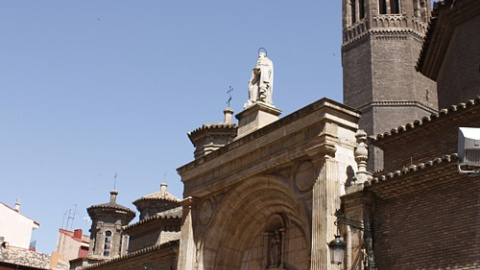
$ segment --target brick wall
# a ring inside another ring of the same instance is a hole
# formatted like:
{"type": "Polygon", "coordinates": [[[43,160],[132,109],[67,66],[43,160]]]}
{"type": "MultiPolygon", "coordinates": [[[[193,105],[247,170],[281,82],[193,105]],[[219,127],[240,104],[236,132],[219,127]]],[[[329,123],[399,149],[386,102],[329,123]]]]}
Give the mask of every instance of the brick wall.
{"type": "Polygon", "coordinates": [[[370,136],[387,131],[402,124],[412,121],[419,117],[432,113],[418,104],[400,104],[391,102],[416,102],[434,109],[438,107],[436,88],[436,83],[416,71],[414,67],[420,52],[422,41],[416,34],[401,32],[390,32],[384,31],[363,37],[346,45],[342,49],[343,62],[344,98],[344,103],[355,108],[362,110],[362,118],[360,122],[360,128],[364,129],[370,136]],[[373,107],[363,107],[374,102],[373,107]]]}
{"type": "Polygon", "coordinates": [[[88,270],[115,270],[119,269],[126,270],[136,270],[140,269],[149,270],[173,270],[177,268],[178,242],[172,242],[163,245],[154,247],[137,252],[128,254],[128,255],[99,264],[95,266],[87,267],[88,270]]]}
{"type": "MultiPolygon", "coordinates": [[[[378,269],[409,269],[480,269],[480,233],[479,229],[480,221],[480,177],[459,176],[458,173],[453,173],[449,180],[441,180],[442,174],[433,177],[426,174],[409,178],[413,181],[420,181],[425,178],[431,177],[423,188],[418,187],[412,191],[396,196],[383,198],[377,197],[374,222],[374,252],[378,269]],[[440,185],[436,182],[440,180],[440,185]]],[[[456,172],[455,163],[451,163],[447,172],[456,172]]]]}
{"type": "Polygon", "coordinates": [[[479,94],[480,86],[480,20],[480,16],[479,16],[457,27],[451,39],[447,53],[444,58],[440,72],[437,80],[438,82],[439,104],[442,109],[452,104],[463,102],[469,99],[475,98],[479,94]]]}
{"type": "Polygon", "coordinates": [[[343,83],[344,85],[343,98],[345,104],[357,108],[368,103],[373,99],[372,94],[372,79],[371,56],[370,37],[366,37],[346,47],[342,48],[343,83]]]}
{"type": "Polygon", "coordinates": [[[458,109],[431,121],[423,124],[405,132],[374,142],[374,144],[378,146],[384,150],[384,173],[392,172],[396,170],[400,170],[404,167],[408,167],[413,164],[416,165],[419,163],[429,161],[447,154],[457,153],[457,149],[458,127],[480,127],[480,105],[471,105],[464,109],[458,109]]]}

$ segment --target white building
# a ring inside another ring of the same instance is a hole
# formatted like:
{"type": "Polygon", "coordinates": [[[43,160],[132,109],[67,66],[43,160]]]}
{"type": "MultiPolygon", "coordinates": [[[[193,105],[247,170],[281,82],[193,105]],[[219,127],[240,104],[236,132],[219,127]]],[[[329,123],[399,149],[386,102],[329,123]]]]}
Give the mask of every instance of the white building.
{"type": "Polygon", "coordinates": [[[32,231],[38,228],[40,224],[36,221],[29,218],[23,215],[19,212],[20,204],[18,200],[15,204],[15,208],[12,208],[5,204],[0,202],[0,245],[6,242],[9,246],[27,249],[30,247],[31,237],[32,231]]]}

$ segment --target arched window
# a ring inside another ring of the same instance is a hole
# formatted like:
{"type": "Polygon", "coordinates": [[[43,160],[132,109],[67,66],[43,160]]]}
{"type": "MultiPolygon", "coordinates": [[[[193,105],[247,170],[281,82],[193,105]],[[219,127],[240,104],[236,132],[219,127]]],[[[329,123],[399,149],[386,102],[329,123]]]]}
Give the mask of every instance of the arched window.
{"type": "Polygon", "coordinates": [[[365,19],[365,8],[364,4],[365,6],[364,0],[359,0],[359,13],[360,19],[361,21],[364,17],[365,19]]]}
{"type": "Polygon", "coordinates": [[[106,257],[110,257],[110,253],[112,240],[112,232],[110,231],[106,231],[105,234],[104,249],[103,256],[106,257]]]}
{"type": "Polygon", "coordinates": [[[379,14],[387,14],[387,5],[386,0],[379,0],[379,14]]]}
{"type": "Polygon", "coordinates": [[[400,5],[399,0],[390,0],[390,13],[395,14],[400,13],[400,5]]]}
{"type": "Polygon", "coordinates": [[[356,0],[352,0],[351,3],[351,17],[352,25],[356,23],[357,19],[356,21],[356,11],[357,13],[356,6],[357,2],[356,0]]]}
{"type": "Polygon", "coordinates": [[[414,16],[418,18],[419,16],[420,18],[420,5],[419,0],[414,0],[413,2],[414,12],[414,16]]]}

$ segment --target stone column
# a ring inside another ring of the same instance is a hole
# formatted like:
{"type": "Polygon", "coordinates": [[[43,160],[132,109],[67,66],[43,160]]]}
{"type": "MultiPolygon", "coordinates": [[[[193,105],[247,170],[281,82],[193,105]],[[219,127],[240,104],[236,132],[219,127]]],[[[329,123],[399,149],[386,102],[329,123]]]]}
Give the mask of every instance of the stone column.
{"type": "Polygon", "coordinates": [[[338,163],[335,158],[336,146],[335,146],[338,141],[338,124],[326,121],[321,131],[316,137],[311,140],[307,153],[311,158],[315,173],[316,178],[312,191],[312,217],[311,270],[330,270],[339,269],[338,267],[330,263],[328,243],[333,239],[336,232],[336,226],[334,225],[335,217],[334,215],[336,210],[340,205],[340,188],[338,176],[338,163]]]}
{"type": "Polygon", "coordinates": [[[312,242],[311,265],[311,270],[327,270],[340,269],[339,267],[330,263],[330,258],[328,242],[331,241],[336,233],[335,218],[334,214],[339,205],[339,184],[337,175],[338,167],[337,161],[333,158],[327,155],[313,162],[318,176],[313,188],[312,223],[312,242]]]}
{"type": "Polygon", "coordinates": [[[196,255],[196,250],[194,237],[193,224],[192,219],[194,207],[195,206],[194,201],[192,197],[186,197],[182,202],[183,211],[182,224],[181,230],[179,252],[177,269],[187,270],[191,270],[195,269],[196,255]]]}

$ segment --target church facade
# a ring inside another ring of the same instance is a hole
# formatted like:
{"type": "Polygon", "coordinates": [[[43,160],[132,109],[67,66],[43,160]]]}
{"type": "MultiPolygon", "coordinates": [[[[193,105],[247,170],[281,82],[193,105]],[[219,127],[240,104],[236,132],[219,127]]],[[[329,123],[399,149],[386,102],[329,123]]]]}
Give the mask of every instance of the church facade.
{"type": "MultiPolygon", "coordinates": [[[[254,129],[249,129],[247,134],[240,133],[232,142],[178,169],[184,183],[183,220],[181,233],[178,269],[312,269],[331,269],[327,259],[329,237],[335,233],[334,212],[340,205],[339,197],[348,178],[347,172],[352,172],[355,165],[353,153],[359,112],[329,99],[322,99],[268,125],[259,125],[254,129]]],[[[263,113],[269,113],[271,106],[260,103],[246,109],[248,114],[239,114],[240,130],[256,121],[262,122],[263,113]]]]}
{"type": "Polygon", "coordinates": [[[317,270],[322,269],[478,269],[480,248],[480,176],[476,174],[461,174],[458,170],[459,155],[457,147],[458,129],[462,127],[479,127],[480,61],[474,56],[480,54],[480,2],[473,0],[447,0],[436,3],[432,14],[429,0],[343,0],[343,33],[342,56],[344,72],[344,104],[327,99],[321,99],[280,119],[281,110],[275,107],[271,98],[273,87],[273,63],[264,51],[260,51],[248,85],[249,97],[242,112],[237,114],[238,124],[233,121],[233,109],[224,109],[224,122],[205,124],[188,134],[195,148],[193,161],[178,168],[184,187],[184,200],[167,200],[169,207],[151,211],[153,205],[162,205],[142,199],[136,202],[141,209],[141,222],[121,227],[124,232],[133,236],[130,241],[134,250],[108,261],[88,267],[88,269],[171,269],[194,270],[259,269],[317,270]],[[336,234],[344,249],[341,261],[332,261],[332,241],[336,234]],[[175,235],[174,239],[161,240],[163,236],[175,235]]]}

